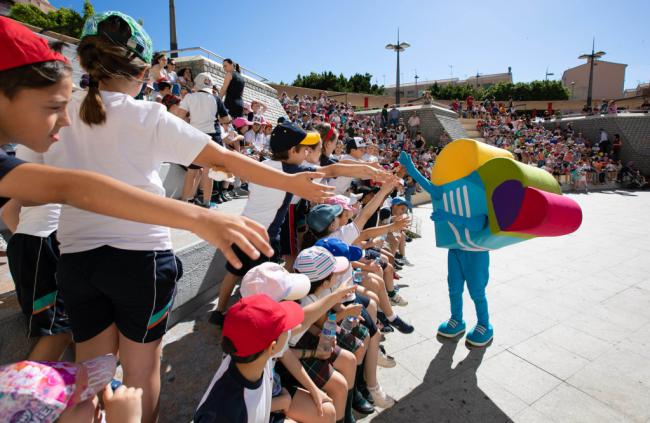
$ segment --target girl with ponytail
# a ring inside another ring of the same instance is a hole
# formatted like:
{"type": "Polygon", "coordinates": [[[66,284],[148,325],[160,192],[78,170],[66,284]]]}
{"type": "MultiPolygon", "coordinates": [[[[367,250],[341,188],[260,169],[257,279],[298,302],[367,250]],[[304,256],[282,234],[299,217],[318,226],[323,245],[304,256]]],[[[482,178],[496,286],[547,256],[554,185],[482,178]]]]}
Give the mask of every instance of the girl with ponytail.
{"type": "MultiPolygon", "coordinates": [[[[144,210],[155,217],[140,220],[156,224],[136,223],[90,213],[68,206],[62,206],[59,234],[61,254],[57,277],[70,319],[74,339],[77,343],[76,359],[80,361],[107,353],[119,354],[124,373],[124,384],[143,389],[143,422],[157,421],[160,384],[160,363],[161,343],[173,305],[176,283],[182,274],[182,266],[173,251],[168,226],[193,228],[221,249],[227,259],[236,269],[242,265],[231,249],[233,242],[254,259],[272,254],[264,228],[250,219],[202,209],[176,201],[176,208],[187,211],[183,220],[177,215],[164,219],[162,215],[168,210],[144,210]]],[[[96,171],[160,197],[166,194],[158,171],[164,161],[187,166],[194,162],[204,167],[221,169],[251,181],[318,201],[327,195],[327,188],[312,183],[313,174],[288,175],[221,147],[206,134],[166,111],[163,104],[134,100],[147,76],[152,54],[152,41],[142,27],[132,18],[119,12],[106,12],[92,17],[85,23],[78,51],[81,65],[90,76],[89,90],[74,95],[67,108],[72,122],[60,132],[66,167],[96,171]]]]}

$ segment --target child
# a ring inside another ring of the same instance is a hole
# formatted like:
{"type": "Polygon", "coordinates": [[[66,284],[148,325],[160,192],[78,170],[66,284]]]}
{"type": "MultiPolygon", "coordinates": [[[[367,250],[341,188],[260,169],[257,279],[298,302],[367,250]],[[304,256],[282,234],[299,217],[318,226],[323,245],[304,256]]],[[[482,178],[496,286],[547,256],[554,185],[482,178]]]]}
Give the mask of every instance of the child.
{"type": "MultiPolygon", "coordinates": [[[[323,167],[302,166],[310,150],[321,143],[319,134],[315,132],[308,132],[290,122],[283,122],[275,127],[271,136],[270,147],[274,157],[262,163],[268,167],[279,170],[289,174],[299,174],[312,171],[318,171],[322,177],[334,177],[345,175],[365,179],[384,180],[390,176],[386,172],[361,164],[335,164],[323,167]]],[[[281,190],[265,188],[255,183],[249,183],[249,197],[242,215],[262,224],[267,230],[268,236],[272,243],[275,254],[280,254],[279,237],[280,230],[293,196],[292,194],[281,190]]],[[[231,265],[226,265],[227,273],[221,283],[217,307],[211,318],[211,322],[218,325],[222,323],[225,309],[233,288],[237,280],[245,275],[248,270],[266,260],[265,258],[249,260],[239,253],[239,256],[245,263],[242,268],[235,268],[231,265]]],[[[311,201],[314,200],[295,193],[301,197],[311,201]]]]}
{"type": "MultiPolygon", "coordinates": [[[[239,154],[227,150],[211,140],[210,136],[169,113],[159,104],[134,100],[148,67],[151,56],[151,41],[140,25],[128,16],[115,11],[92,16],[86,23],[77,50],[80,62],[91,78],[88,92],[80,92],[68,105],[72,125],[60,131],[67,167],[91,170],[111,176],[155,194],[165,195],[158,171],[163,161],[186,165],[194,162],[209,168],[220,167],[258,183],[264,183],[279,189],[296,190],[313,186],[309,178],[317,175],[294,177],[264,166],[239,154]]],[[[126,385],[143,388],[143,422],[151,422],[157,420],[161,341],[173,303],[176,282],[183,272],[172,250],[169,229],[157,225],[133,223],[101,216],[64,205],[61,213],[59,235],[61,254],[57,277],[70,317],[78,360],[105,353],[119,353],[126,385]]],[[[243,233],[233,234],[233,238],[241,241],[244,253],[259,259],[246,237],[265,239],[245,228],[243,233]]],[[[231,216],[220,214],[221,233],[231,216]]],[[[230,248],[223,249],[226,258],[232,259],[230,248]]],[[[232,267],[237,268],[242,264],[233,259],[232,267]]]]}
{"type": "Polygon", "coordinates": [[[272,409],[272,388],[273,383],[272,368],[273,358],[281,357],[287,349],[292,329],[300,325],[304,317],[303,309],[296,302],[286,301],[279,303],[262,294],[245,297],[231,307],[225,319],[222,334],[222,349],[227,355],[223,360],[208,389],[201,401],[194,416],[194,422],[200,423],[226,421],[235,422],[264,423],[269,422],[272,409]]]}
{"type": "Polygon", "coordinates": [[[96,397],[104,389],[103,401],[106,422],[137,423],[141,421],[141,401],[142,391],[122,385],[114,393],[110,383],[115,373],[117,361],[114,355],[106,355],[80,363],[26,361],[0,366],[0,420],[4,422],[77,423],[91,423],[97,421],[103,421],[96,397]]]}

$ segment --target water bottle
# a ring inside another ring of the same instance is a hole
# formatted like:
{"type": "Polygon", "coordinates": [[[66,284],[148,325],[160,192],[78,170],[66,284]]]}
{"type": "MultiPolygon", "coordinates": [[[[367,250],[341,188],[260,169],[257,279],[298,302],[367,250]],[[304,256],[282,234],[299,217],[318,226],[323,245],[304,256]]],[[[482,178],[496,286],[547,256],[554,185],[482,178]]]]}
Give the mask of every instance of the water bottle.
{"type": "Polygon", "coordinates": [[[344,319],[341,323],[341,329],[346,331],[349,332],[353,329],[358,326],[359,322],[359,321],[358,317],[354,316],[349,316],[344,319]]]}
{"type": "Polygon", "coordinates": [[[317,350],[331,352],[335,344],[337,330],[336,317],[335,313],[329,313],[327,320],[324,324],[320,335],[317,350]]]}
{"type": "Polygon", "coordinates": [[[361,284],[363,280],[363,274],[361,270],[362,269],[355,268],[353,271],[353,282],[358,285],[359,284],[361,284]]]}

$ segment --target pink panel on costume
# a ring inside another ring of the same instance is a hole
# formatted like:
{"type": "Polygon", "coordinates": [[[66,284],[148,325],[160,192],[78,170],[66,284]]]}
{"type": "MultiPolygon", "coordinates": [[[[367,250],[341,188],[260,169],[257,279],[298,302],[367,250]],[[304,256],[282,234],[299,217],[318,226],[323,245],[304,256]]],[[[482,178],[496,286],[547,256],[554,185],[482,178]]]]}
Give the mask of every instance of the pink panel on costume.
{"type": "Polygon", "coordinates": [[[531,235],[540,236],[559,236],[568,234],[574,232],[580,227],[582,219],[582,214],[580,206],[574,201],[568,197],[543,191],[530,187],[526,187],[523,201],[517,217],[513,223],[503,230],[510,232],[518,232],[531,235]]]}

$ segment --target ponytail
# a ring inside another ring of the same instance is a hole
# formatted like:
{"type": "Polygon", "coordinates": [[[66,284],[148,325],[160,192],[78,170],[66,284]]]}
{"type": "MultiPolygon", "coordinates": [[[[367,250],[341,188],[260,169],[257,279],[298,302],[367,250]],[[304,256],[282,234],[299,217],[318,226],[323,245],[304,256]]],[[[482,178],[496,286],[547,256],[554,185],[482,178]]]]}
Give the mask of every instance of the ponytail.
{"type": "Polygon", "coordinates": [[[234,66],[235,70],[237,73],[241,73],[241,69],[239,64],[237,63],[235,63],[234,66]]]}
{"type": "Polygon", "coordinates": [[[234,69],[237,73],[241,73],[241,69],[239,64],[234,62],[232,59],[228,58],[227,58],[222,61],[228,63],[231,65],[233,65],[234,69]]]}
{"type": "MultiPolygon", "coordinates": [[[[92,125],[100,125],[106,122],[106,110],[102,100],[99,88],[99,82],[114,79],[122,79],[133,80],[140,76],[148,68],[148,64],[126,48],[117,44],[107,37],[99,35],[85,36],[80,42],[77,49],[81,65],[90,76],[89,89],[80,109],[80,117],[85,124],[92,125]]],[[[126,34],[130,37],[130,28],[119,16],[111,16],[99,24],[100,28],[99,33],[126,34]]]]}

